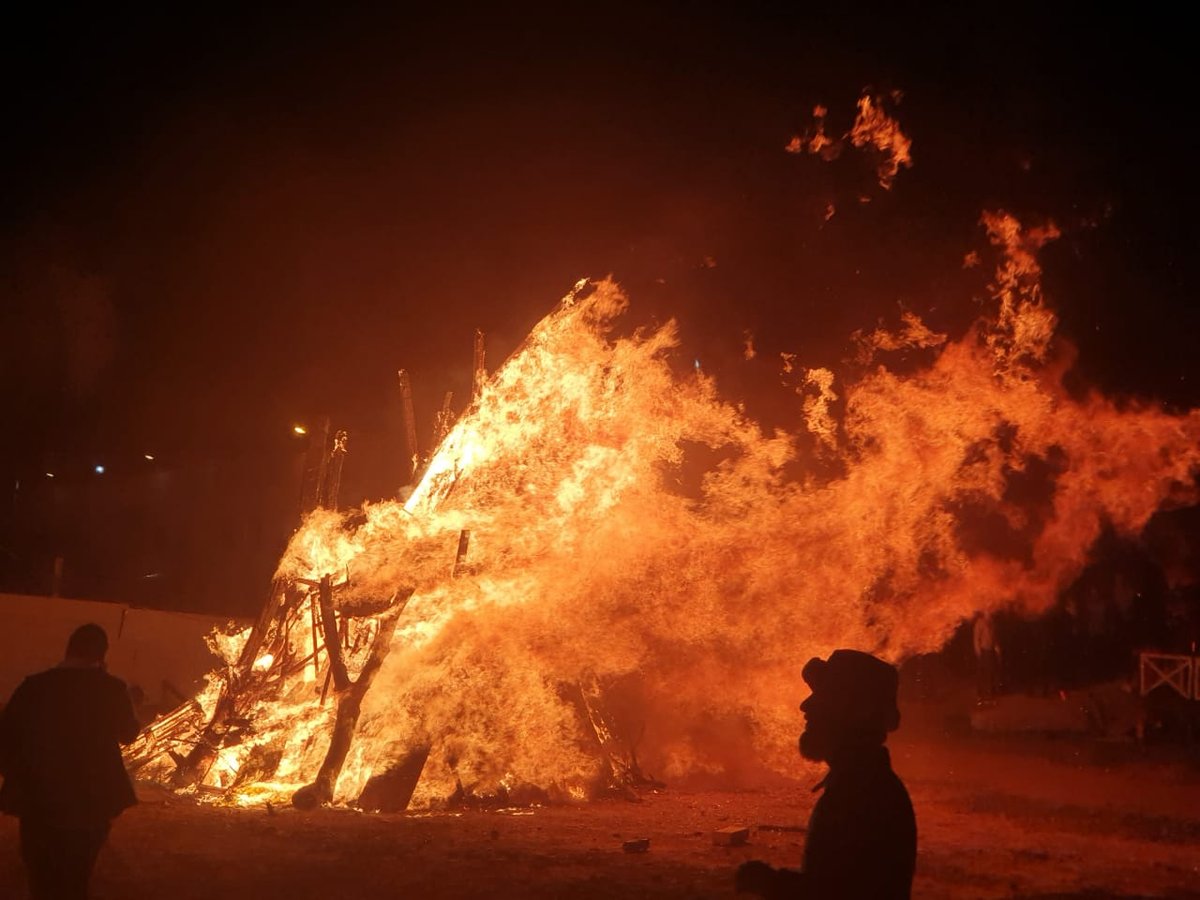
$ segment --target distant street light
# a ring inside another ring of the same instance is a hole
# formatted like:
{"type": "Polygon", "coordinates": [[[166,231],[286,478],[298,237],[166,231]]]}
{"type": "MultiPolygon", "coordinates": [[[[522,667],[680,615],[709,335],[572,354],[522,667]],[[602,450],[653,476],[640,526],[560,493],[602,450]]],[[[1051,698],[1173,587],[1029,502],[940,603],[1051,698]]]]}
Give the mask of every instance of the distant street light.
{"type": "Polygon", "coordinates": [[[105,474],[105,466],[99,464],[94,466],[94,472],[97,474],[105,474]]]}
{"type": "Polygon", "coordinates": [[[144,454],[144,459],[148,461],[154,461],[155,457],[151,454],[144,454]]]}
{"type": "Polygon", "coordinates": [[[48,478],[52,479],[55,477],[54,473],[50,472],[46,472],[45,475],[48,478]]]}
{"type": "Polygon", "coordinates": [[[307,435],[307,428],[303,425],[297,424],[292,427],[293,433],[299,436],[307,435]]]}

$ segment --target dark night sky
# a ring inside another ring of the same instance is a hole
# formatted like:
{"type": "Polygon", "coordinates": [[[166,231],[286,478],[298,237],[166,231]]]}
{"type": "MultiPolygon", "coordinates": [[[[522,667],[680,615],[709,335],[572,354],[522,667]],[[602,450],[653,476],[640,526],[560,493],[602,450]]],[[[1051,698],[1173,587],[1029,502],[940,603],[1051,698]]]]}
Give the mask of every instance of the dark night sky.
{"type": "Polygon", "coordinates": [[[645,12],[476,13],[460,6],[417,19],[398,12],[50,12],[5,33],[5,187],[0,232],[3,411],[10,430],[2,461],[11,471],[37,471],[52,452],[81,458],[141,452],[206,455],[278,441],[292,421],[325,411],[359,437],[361,492],[377,494],[395,480],[388,454],[396,453],[395,368],[413,372],[422,432],[443,389],[466,390],[473,328],[489,333],[489,362],[498,362],[578,276],[613,273],[631,289],[636,319],[682,318],[685,339],[735,394],[772,382],[779,349],[825,364],[845,355],[849,333],[909,305],[941,327],[964,323],[984,276],[960,271],[963,253],[983,245],[977,214],[987,205],[1056,218],[1068,233],[1047,255],[1047,282],[1067,335],[1081,346],[1083,376],[1109,390],[1188,405],[1200,402],[1200,374],[1194,361],[1197,281],[1191,55],[1180,23],[1016,12],[899,14],[703,13],[682,5],[645,12]],[[846,157],[832,165],[782,152],[819,101],[846,127],[862,87],[905,90],[897,115],[914,143],[915,164],[887,195],[872,185],[866,161],[846,157]],[[735,362],[745,328],[759,335],[757,371],[735,362]],[[840,211],[827,225],[820,214],[831,200],[840,211]]]}

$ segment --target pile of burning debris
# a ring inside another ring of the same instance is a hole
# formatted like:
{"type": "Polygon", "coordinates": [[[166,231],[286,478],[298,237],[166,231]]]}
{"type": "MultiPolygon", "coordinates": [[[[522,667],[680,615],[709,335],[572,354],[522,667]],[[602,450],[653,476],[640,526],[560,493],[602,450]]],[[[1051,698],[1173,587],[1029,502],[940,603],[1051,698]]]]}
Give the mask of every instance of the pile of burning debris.
{"type": "MultiPolygon", "coordinates": [[[[241,645],[223,669],[213,673],[203,699],[191,699],[149,724],[125,754],[130,772],[163,780],[175,790],[196,790],[211,797],[239,798],[239,791],[249,784],[272,784],[285,757],[281,745],[259,744],[241,759],[233,755],[257,731],[254,710],[264,704],[300,702],[324,711],[326,749],[313,780],[291,791],[291,804],[303,809],[330,803],[353,744],[364,700],[396,641],[397,625],[417,587],[400,583],[389,596],[353,594],[349,570],[309,578],[277,574],[259,616],[247,633],[213,636],[214,650],[241,645]]],[[[664,785],[641,772],[634,745],[607,707],[599,678],[594,676],[557,686],[561,697],[577,711],[581,739],[589,743],[604,765],[588,792],[629,796],[664,785]]],[[[348,432],[332,433],[327,418],[309,441],[301,499],[303,520],[320,511],[337,511],[342,468],[347,454],[348,432]]],[[[352,805],[372,811],[402,811],[407,808],[430,752],[430,744],[418,742],[398,755],[385,770],[366,779],[359,796],[345,799],[352,805]]],[[[461,473],[430,468],[438,453],[423,455],[418,450],[409,375],[400,369],[398,378],[411,470],[410,508],[423,498],[426,504],[448,494],[461,473]]],[[[531,784],[497,785],[494,791],[480,795],[457,781],[454,791],[443,800],[447,806],[505,806],[547,802],[553,798],[547,790],[531,784]]],[[[431,447],[440,448],[451,429],[453,393],[447,392],[435,417],[431,447]]],[[[478,399],[486,378],[483,332],[476,331],[474,349],[474,402],[478,399]]],[[[470,529],[460,529],[451,578],[469,571],[470,529]]],[[[366,523],[363,515],[348,515],[339,524],[349,534],[366,523]]],[[[563,304],[570,307],[587,285],[581,281],[563,304]]]]}
{"type": "Polygon", "coordinates": [[[768,432],[718,395],[714,380],[689,365],[673,365],[674,324],[612,336],[629,302],[614,282],[580,283],[499,369],[485,378],[482,336],[476,336],[473,401],[453,425],[445,398],[427,459],[416,452],[408,376],[399,378],[415,484],[408,496],[339,513],[336,501],[347,438],[326,428],[313,440],[304,495],[305,516],[278,568],[262,613],[249,631],[212,639],[226,661],[198,698],[150,725],[127,755],[138,775],[239,803],[345,804],[386,811],[449,803],[524,803],[653,787],[642,766],[670,780],[687,773],[721,773],[734,760],[753,759],[766,770],[791,770],[799,660],[851,644],[895,661],[941,648],[960,624],[980,611],[1008,608],[1037,616],[1081,570],[1102,527],[1136,536],[1159,507],[1196,501],[1200,413],[1174,413],[1066,391],[1053,314],[1041,300],[1035,252],[1058,233],[1052,226],[1024,230],[1011,216],[983,217],[998,263],[991,287],[996,307],[955,340],[906,314],[901,330],[860,336],[857,373],[839,380],[827,369],[800,369],[786,353],[783,366],[804,418],[795,433],[768,432]],[[904,375],[880,362],[891,352],[906,357],[904,375]]]}

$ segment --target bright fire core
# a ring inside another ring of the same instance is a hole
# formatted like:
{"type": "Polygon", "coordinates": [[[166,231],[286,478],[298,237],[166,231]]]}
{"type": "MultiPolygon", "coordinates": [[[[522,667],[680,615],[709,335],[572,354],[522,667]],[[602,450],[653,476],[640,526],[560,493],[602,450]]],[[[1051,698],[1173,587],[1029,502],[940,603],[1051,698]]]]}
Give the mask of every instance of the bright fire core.
{"type": "MultiPolygon", "coordinates": [[[[280,578],[349,580],[338,604],[379,603],[402,586],[416,587],[363,711],[334,799],[353,802],[368,779],[418,744],[431,747],[413,804],[429,803],[461,789],[481,795],[527,783],[563,797],[586,795],[602,765],[563,686],[602,684],[643,769],[663,779],[746,764],[792,771],[803,661],[841,645],[871,650],[894,661],[940,648],[964,619],[985,608],[1046,609],[1078,573],[1103,526],[1135,535],[1164,504],[1194,501],[1200,416],[1117,405],[1096,393],[1075,400],[1064,390],[1051,347],[1055,320],[1038,293],[1036,251],[1055,230],[1024,230],[1009,216],[993,215],[984,220],[999,255],[993,312],[955,340],[932,332],[911,315],[895,333],[878,332],[860,341],[865,374],[852,384],[789,361],[799,378],[796,433],[764,433],[701,372],[669,363],[677,343],[674,325],[614,336],[628,300],[612,281],[581,285],[536,327],[447,436],[408,501],[373,502],[351,516],[319,510],[304,522],[279,565],[280,578]],[[471,531],[467,564],[451,575],[461,532],[471,531]],[[911,375],[888,369],[888,353],[909,350],[911,375]],[[1036,491],[1012,491],[1019,479],[1036,481],[1036,491]],[[911,372],[911,353],[925,354],[926,364],[911,372]]],[[[269,749],[281,756],[269,781],[237,783],[241,803],[284,797],[311,780],[327,749],[334,704],[322,701],[322,662],[287,669],[264,657],[259,667],[275,680],[250,711],[251,729],[240,743],[222,750],[206,781],[228,787],[247,760],[269,749]]],[[[356,647],[370,642],[370,624],[360,624],[346,636],[353,676],[356,647]]],[[[284,655],[305,659],[308,626],[297,628],[284,655]]]]}

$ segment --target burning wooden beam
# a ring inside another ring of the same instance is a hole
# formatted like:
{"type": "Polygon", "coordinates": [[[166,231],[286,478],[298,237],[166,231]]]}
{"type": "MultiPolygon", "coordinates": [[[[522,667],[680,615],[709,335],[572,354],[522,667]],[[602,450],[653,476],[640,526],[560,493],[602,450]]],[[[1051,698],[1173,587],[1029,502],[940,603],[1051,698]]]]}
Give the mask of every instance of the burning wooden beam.
{"type": "Polygon", "coordinates": [[[172,785],[177,788],[187,787],[204,780],[217,757],[227,728],[236,711],[238,695],[250,678],[263,647],[288,601],[288,583],[276,577],[272,582],[268,598],[249,634],[236,664],[225,673],[225,681],[212,716],[201,732],[191,750],[178,764],[172,779],[172,785]]]}
{"type": "Polygon", "coordinates": [[[330,575],[324,575],[316,588],[325,648],[329,661],[330,671],[335,691],[340,692],[346,690],[351,684],[343,656],[341,640],[338,633],[336,615],[334,610],[332,581],[330,575]]]}
{"type": "Polygon", "coordinates": [[[338,697],[338,705],[328,750],[316,778],[312,783],[301,788],[293,795],[292,802],[297,808],[308,809],[331,802],[336,782],[351,747],[361,710],[362,702],[374,679],[390,651],[397,622],[415,588],[409,587],[398,590],[391,602],[390,608],[378,618],[378,629],[374,637],[368,659],[358,677],[338,697]]]}

